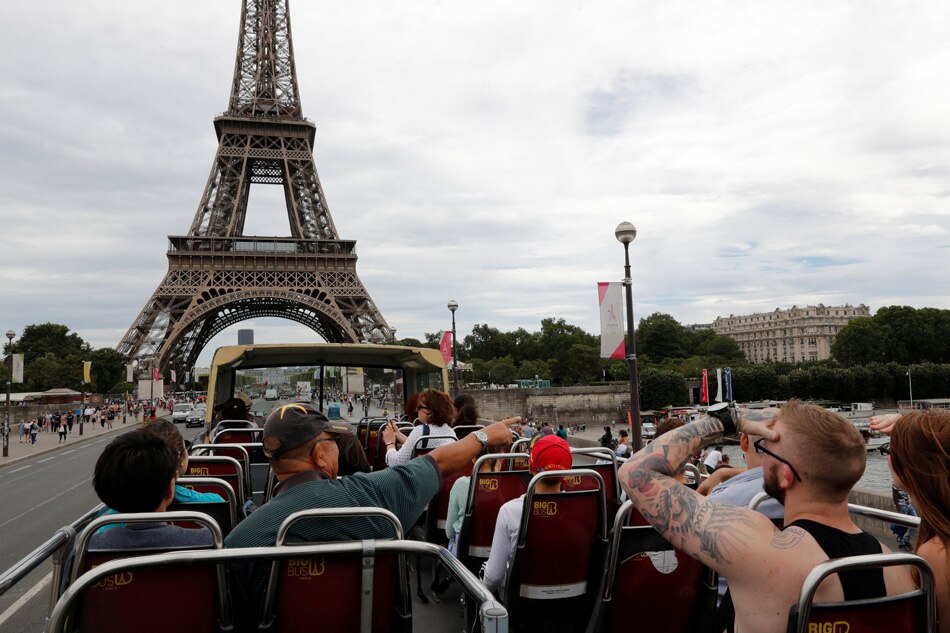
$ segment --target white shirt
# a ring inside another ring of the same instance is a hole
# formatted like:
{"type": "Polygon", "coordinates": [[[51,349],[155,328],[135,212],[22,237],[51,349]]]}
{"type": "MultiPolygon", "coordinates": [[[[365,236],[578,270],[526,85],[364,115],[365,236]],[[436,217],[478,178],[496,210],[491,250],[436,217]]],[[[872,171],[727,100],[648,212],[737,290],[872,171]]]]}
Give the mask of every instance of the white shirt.
{"type": "Polygon", "coordinates": [[[498,514],[489,557],[484,567],[483,580],[489,590],[498,592],[499,596],[504,597],[507,583],[508,564],[513,558],[516,548],[523,511],[525,495],[521,495],[517,498],[511,500],[502,505],[498,514]]]}
{"type": "MultiPolygon", "coordinates": [[[[423,438],[424,425],[417,425],[409,434],[406,441],[398,451],[393,447],[387,447],[385,458],[387,466],[391,467],[406,463],[412,458],[412,453],[417,441],[423,438]]],[[[433,448],[453,442],[457,439],[453,428],[446,424],[439,426],[430,423],[427,448],[433,448]]],[[[382,431],[380,431],[380,441],[382,438],[382,431]]]]}
{"type": "Polygon", "coordinates": [[[722,455],[720,451],[713,449],[712,451],[708,452],[703,462],[709,472],[712,472],[721,463],[722,455]]]}

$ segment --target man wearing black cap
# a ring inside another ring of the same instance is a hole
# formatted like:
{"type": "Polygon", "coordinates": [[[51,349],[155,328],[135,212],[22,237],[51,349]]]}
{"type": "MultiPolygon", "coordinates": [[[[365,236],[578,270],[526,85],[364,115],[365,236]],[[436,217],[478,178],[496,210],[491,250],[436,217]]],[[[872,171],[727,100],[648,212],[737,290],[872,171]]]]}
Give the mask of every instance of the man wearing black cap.
{"type": "MultiPolygon", "coordinates": [[[[225,547],[250,547],[275,545],[278,527],[290,514],[303,509],[371,506],[384,508],[393,512],[407,529],[413,525],[439,489],[443,476],[462,468],[489,446],[504,447],[511,443],[511,433],[506,423],[495,423],[460,440],[438,448],[405,464],[370,473],[358,473],[337,479],[339,464],[338,440],[354,433],[350,424],[329,421],[319,410],[308,404],[297,403],[283,406],[272,413],[265,424],[263,434],[264,451],[279,481],[273,498],[236,526],[225,540],[225,547]]],[[[384,520],[361,518],[343,518],[298,522],[288,535],[289,542],[342,541],[393,537],[392,528],[384,520]]],[[[268,566],[255,564],[251,569],[237,571],[238,581],[250,596],[261,596],[268,566]]]]}

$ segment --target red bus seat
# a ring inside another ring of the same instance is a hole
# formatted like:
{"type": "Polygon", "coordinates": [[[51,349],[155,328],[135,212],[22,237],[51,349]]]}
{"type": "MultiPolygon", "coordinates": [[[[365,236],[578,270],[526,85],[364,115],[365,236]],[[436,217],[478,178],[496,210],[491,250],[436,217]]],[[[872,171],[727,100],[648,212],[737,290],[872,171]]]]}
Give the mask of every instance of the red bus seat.
{"type": "Polygon", "coordinates": [[[263,428],[226,429],[219,430],[212,438],[211,444],[252,444],[262,442],[263,428]]]}
{"type": "Polygon", "coordinates": [[[239,503],[243,503],[248,497],[245,485],[246,478],[244,470],[238,461],[231,457],[217,456],[190,456],[188,468],[185,477],[212,477],[224,480],[231,486],[239,503]]]}
{"type": "Polygon", "coordinates": [[[532,478],[526,495],[516,550],[510,563],[505,604],[509,611],[513,631],[571,632],[582,631],[588,622],[604,567],[607,543],[603,483],[598,474],[590,470],[543,471],[532,478]],[[546,479],[568,476],[575,473],[596,479],[600,484],[598,489],[551,493],[535,493],[538,483],[546,479]]]}
{"type": "Polygon", "coordinates": [[[250,494],[252,490],[252,483],[250,475],[251,471],[252,460],[249,453],[254,450],[254,446],[261,447],[262,452],[262,444],[253,445],[251,444],[220,444],[197,444],[192,446],[189,452],[189,461],[193,457],[213,456],[230,457],[236,460],[240,465],[244,474],[244,481],[243,485],[246,493],[250,494]]]}
{"type": "Polygon", "coordinates": [[[426,522],[426,541],[447,547],[448,542],[445,531],[448,512],[449,496],[452,488],[457,480],[464,476],[471,476],[473,465],[470,461],[466,466],[444,477],[439,490],[430,502],[425,512],[426,522]]]}
{"type": "Polygon", "coordinates": [[[933,633],[936,629],[936,598],[933,573],[924,559],[910,553],[890,553],[847,557],[826,561],[816,566],[804,581],[798,603],[790,609],[787,629],[789,633],[804,633],[815,631],[838,633],[868,631],[886,631],[890,633],[933,633]],[[820,584],[826,577],[843,572],[902,565],[913,566],[919,575],[919,589],[900,595],[832,603],[814,603],[814,597],[820,584]]]}
{"type": "MultiPolygon", "coordinates": [[[[168,506],[167,511],[188,511],[199,512],[209,515],[219,526],[225,537],[239,521],[239,509],[240,505],[234,491],[226,481],[216,478],[194,477],[182,477],[178,479],[177,484],[196,492],[217,494],[223,498],[224,502],[174,502],[168,506]]],[[[197,527],[194,522],[180,522],[176,521],[175,524],[186,528],[197,527]]]]}
{"type": "Polygon", "coordinates": [[[602,577],[597,599],[587,631],[591,633],[621,633],[630,629],[630,612],[635,611],[638,625],[647,630],[658,630],[710,632],[714,623],[717,595],[717,578],[715,573],[695,559],[676,549],[649,525],[629,525],[630,517],[636,510],[631,501],[626,501],[615,518],[611,535],[606,570],[602,577]]]}
{"type": "MultiPolygon", "coordinates": [[[[620,490],[616,457],[610,449],[598,447],[599,448],[571,448],[572,456],[583,455],[592,457],[603,463],[585,464],[581,465],[575,460],[574,464],[575,468],[590,469],[600,474],[603,481],[607,514],[606,518],[608,525],[612,525],[615,516],[620,506],[620,490]]],[[[561,489],[565,491],[580,490],[592,490],[597,488],[597,482],[591,477],[580,477],[575,475],[564,479],[561,489]]]]}
{"type": "Polygon", "coordinates": [[[517,453],[491,454],[480,457],[474,465],[462,527],[460,531],[458,549],[459,560],[472,572],[477,573],[490,552],[497,516],[501,506],[506,502],[526,493],[530,475],[527,470],[520,471],[514,470],[498,472],[477,472],[480,461],[488,459],[501,459],[511,462],[520,458],[527,458],[527,454],[517,453]]]}
{"type": "MultiPolygon", "coordinates": [[[[272,562],[259,631],[278,631],[282,633],[305,633],[313,630],[314,623],[318,621],[321,630],[358,633],[365,630],[361,624],[366,613],[371,613],[371,631],[381,633],[391,631],[411,631],[411,607],[408,588],[408,568],[401,555],[395,552],[376,554],[376,540],[363,540],[358,557],[353,552],[339,555],[303,556],[272,562]],[[315,599],[316,596],[332,596],[332,600],[315,599]]],[[[402,540],[403,531],[398,519],[391,513],[381,508],[328,508],[296,512],[284,520],[278,532],[276,546],[296,547],[286,542],[292,526],[297,522],[345,517],[382,517],[392,524],[396,540],[402,540]]]]}

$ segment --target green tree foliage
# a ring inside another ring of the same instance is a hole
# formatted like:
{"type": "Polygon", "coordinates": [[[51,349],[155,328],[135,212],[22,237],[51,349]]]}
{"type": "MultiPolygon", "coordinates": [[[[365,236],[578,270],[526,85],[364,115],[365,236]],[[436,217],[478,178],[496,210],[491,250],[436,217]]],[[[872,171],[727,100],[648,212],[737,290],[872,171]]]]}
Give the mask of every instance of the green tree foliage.
{"type": "Polygon", "coordinates": [[[837,334],[832,346],[832,356],[844,365],[850,366],[872,363],[886,363],[893,362],[903,365],[926,362],[941,363],[950,363],[950,310],[930,308],[917,309],[906,306],[888,306],[880,309],[871,317],[854,319],[837,334]]]}
{"type": "Polygon", "coordinates": [[[672,404],[680,404],[687,401],[687,391],[685,378],[679,372],[669,370],[649,368],[639,373],[640,403],[642,410],[654,410],[672,404]]]}
{"type": "Polygon", "coordinates": [[[661,313],[655,313],[645,318],[640,320],[636,333],[637,352],[641,354],[648,354],[653,363],[661,363],[668,359],[681,359],[690,356],[690,338],[686,329],[670,315],[661,313]]]}
{"type": "Polygon", "coordinates": [[[103,393],[117,393],[116,387],[125,383],[125,361],[123,356],[111,348],[92,349],[77,333],[70,333],[68,326],[54,323],[27,325],[19,339],[15,340],[11,349],[7,346],[7,353],[24,353],[24,383],[19,387],[25,391],[37,392],[57,388],[80,389],[83,378],[82,361],[92,361],[92,383],[86,386],[87,390],[103,393]]]}

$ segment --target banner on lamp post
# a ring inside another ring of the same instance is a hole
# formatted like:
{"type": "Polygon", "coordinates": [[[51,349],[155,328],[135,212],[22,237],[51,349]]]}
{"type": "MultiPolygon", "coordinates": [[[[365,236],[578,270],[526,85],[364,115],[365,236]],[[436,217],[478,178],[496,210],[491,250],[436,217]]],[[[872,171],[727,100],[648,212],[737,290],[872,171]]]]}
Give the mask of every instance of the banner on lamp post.
{"type": "Polygon", "coordinates": [[[727,402],[732,402],[733,398],[732,387],[731,368],[727,367],[724,369],[726,393],[725,397],[727,402]]]}
{"type": "Polygon", "coordinates": [[[717,390],[715,398],[716,402],[723,402],[722,379],[722,372],[721,368],[716,368],[717,390]]]}
{"type": "Polygon", "coordinates": [[[447,367],[451,367],[454,361],[452,351],[452,331],[443,331],[440,342],[439,348],[447,367]]]}
{"type": "Polygon", "coordinates": [[[152,371],[152,378],[153,382],[156,382],[162,379],[158,368],[153,366],[152,371]]]}
{"type": "Polygon", "coordinates": [[[126,364],[126,382],[131,383],[133,382],[134,366],[131,364],[126,364]]]}
{"type": "Polygon", "coordinates": [[[83,380],[87,383],[91,383],[91,367],[92,361],[83,361],[83,380]]]}
{"type": "Polygon", "coordinates": [[[24,383],[24,354],[12,354],[12,383],[24,383]]]}
{"type": "Polygon", "coordinates": [[[171,382],[173,383],[177,383],[177,371],[173,369],[170,372],[171,378],[171,382]]]}
{"type": "Polygon", "coordinates": [[[601,330],[601,346],[600,357],[621,359],[625,358],[625,346],[622,301],[622,284],[618,282],[597,282],[598,288],[601,330]]]}

